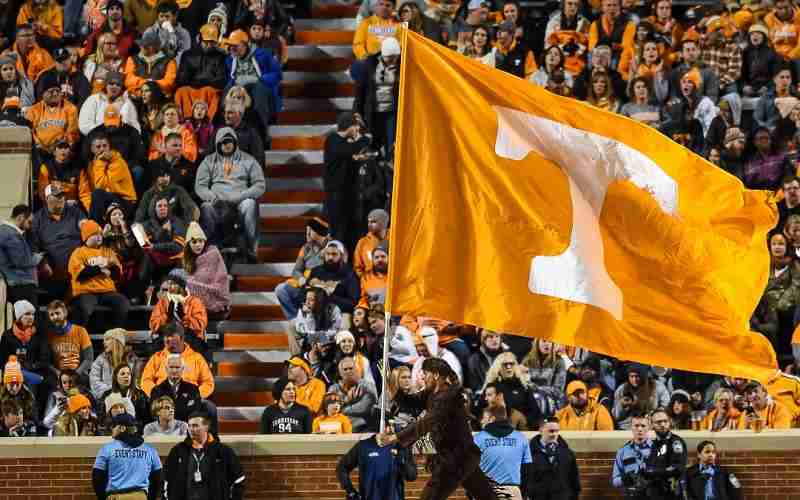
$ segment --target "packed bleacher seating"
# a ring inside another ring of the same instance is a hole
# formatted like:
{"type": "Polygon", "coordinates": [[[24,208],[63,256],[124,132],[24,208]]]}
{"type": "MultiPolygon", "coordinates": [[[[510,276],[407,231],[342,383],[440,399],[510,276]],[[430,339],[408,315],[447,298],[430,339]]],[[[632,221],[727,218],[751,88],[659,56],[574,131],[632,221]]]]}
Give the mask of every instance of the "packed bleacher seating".
{"type": "MultiPolygon", "coordinates": [[[[771,256],[770,280],[750,323],[754,334],[769,338],[786,373],[800,374],[800,215],[800,9],[792,1],[673,4],[672,0],[533,3],[471,0],[463,2],[364,0],[358,9],[344,69],[353,93],[318,139],[325,210],[303,214],[303,245],[287,244],[295,261],[274,286],[273,307],[283,315],[278,372],[253,377],[261,433],[345,433],[377,430],[381,396],[386,395],[390,420],[407,424],[423,411],[412,395],[423,387],[422,361],[442,358],[459,378],[476,431],[486,408],[504,406],[515,429],[537,429],[544,420],[556,418],[564,430],[630,429],[633,416],[665,407],[675,429],[746,429],[757,419],[770,428],[800,427],[800,384],[782,379],[763,385],[748,380],[648,366],[538,339],[530,339],[429,317],[393,317],[387,326],[383,305],[390,262],[389,221],[402,49],[395,35],[401,25],[461,54],[557,93],[652,126],[753,188],[776,191],[780,220],[765,244],[771,256]],[[388,366],[382,367],[385,330],[389,332],[388,366]]],[[[272,146],[292,142],[270,132],[282,120],[286,82],[305,39],[296,32],[310,11],[307,5],[283,5],[277,1],[100,1],[10,0],[0,4],[0,126],[31,129],[34,191],[0,226],[0,266],[14,318],[0,340],[0,404],[16,417],[0,422],[0,435],[102,435],[120,412],[132,415],[141,434],[184,435],[190,411],[202,407],[212,417],[211,430],[225,431],[219,409],[231,370],[218,360],[224,321],[241,337],[233,290],[254,290],[231,276],[265,262],[263,200],[271,198],[272,146]]]]}

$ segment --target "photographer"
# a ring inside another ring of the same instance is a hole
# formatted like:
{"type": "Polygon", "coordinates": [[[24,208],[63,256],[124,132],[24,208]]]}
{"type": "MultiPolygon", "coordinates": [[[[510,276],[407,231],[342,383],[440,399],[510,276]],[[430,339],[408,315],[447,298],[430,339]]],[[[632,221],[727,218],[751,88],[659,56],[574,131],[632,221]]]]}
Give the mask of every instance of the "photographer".
{"type": "Polygon", "coordinates": [[[650,499],[657,500],[678,500],[682,498],[679,483],[687,464],[687,449],[684,440],[671,432],[671,420],[665,409],[661,408],[652,412],[650,418],[656,437],[653,441],[652,450],[648,459],[645,474],[649,482],[648,494],[650,499]]]}
{"type": "Polygon", "coordinates": [[[327,136],[324,146],[324,183],[326,194],[325,210],[330,226],[330,235],[332,239],[342,241],[351,249],[357,237],[357,221],[354,217],[352,200],[355,198],[354,187],[357,177],[357,167],[359,163],[367,159],[366,150],[369,144],[369,138],[361,133],[361,128],[358,118],[353,113],[341,113],[337,121],[337,130],[327,136]]]}
{"type": "Polygon", "coordinates": [[[613,466],[612,484],[615,488],[622,489],[625,500],[650,500],[646,475],[647,463],[653,449],[653,441],[647,437],[650,429],[650,421],[644,413],[634,413],[631,417],[632,440],[627,442],[617,453],[613,466]]]}

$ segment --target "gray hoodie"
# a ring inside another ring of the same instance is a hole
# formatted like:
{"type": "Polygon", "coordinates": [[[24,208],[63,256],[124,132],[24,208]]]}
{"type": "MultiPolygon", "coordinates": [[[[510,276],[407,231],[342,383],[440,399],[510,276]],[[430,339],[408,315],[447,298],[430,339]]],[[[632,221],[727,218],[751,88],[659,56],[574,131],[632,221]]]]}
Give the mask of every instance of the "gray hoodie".
{"type": "Polygon", "coordinates": [[[237,204],[246,199],[252,199],[256,200],[266,191],[266,184],[262,169],[254,157],[238,149],[238,138],[234,130],[229,127],[224,127],[217,131],[215,139],[216,151],[205,158],[198,168],[196,176],[195,192],[204,202],[213,202],[217,200],[229,201],[237,204]],[[227,136],[237,142],[236,148],[231,156],[226,158],[220,152],[221,143],[227,136]],[[224,166],[226,160],[232,161],[233,167],[231,171],[226,177],[224,166]]]}

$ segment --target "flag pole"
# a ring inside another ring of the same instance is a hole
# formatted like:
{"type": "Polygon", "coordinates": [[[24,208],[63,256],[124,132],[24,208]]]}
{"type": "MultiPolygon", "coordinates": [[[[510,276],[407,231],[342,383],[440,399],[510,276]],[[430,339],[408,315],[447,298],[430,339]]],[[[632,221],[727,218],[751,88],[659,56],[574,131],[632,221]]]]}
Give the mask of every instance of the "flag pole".
{"type": "Polygon", "coordinates": [[[379,432],[384,433],[386,426],[386,411],[388,403],[388,381],[387,374],[388,368],[389,350],[390,344],[389,340],[390,332],[390,312],[385,311],[385,319],[383,346],[383,352],[381,372],[381,376],[383,381],[381,402],[380,405],[380,423],[379,432]]]}

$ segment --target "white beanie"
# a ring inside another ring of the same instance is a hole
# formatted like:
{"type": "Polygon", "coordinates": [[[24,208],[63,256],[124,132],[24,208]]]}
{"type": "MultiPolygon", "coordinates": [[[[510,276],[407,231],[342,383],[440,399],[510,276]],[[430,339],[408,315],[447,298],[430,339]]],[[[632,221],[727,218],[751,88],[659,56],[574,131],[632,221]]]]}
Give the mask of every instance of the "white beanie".
{"type": "Polygon", "coordinates": [[[115,328],[106,331],[103,336],[104,340],[108,339],[112,339],[118,341],[122,346],[126,346],[127,332],[125,329],[119,328],[115,328]]]}
{"type": "Polygon", "coordinates": [[[348,338],[354,342],[355,342],[355,339],[351,332],[350,332],[346,330],[342,330],[337,333],[335,337],[335,342],[338,346],[344,339],[348,338]]]}
{"type": "Polygon", "coordinates": [[[399,56],[401,54],[401,50],[400,45],[397,39],[393,37],[388,37],[383,40],[381,47],[381,57],[399,56]]]}
{"type": "Polygon", "coordinates": [[[14,303],[14,314],[16,319],[20,319],[24,314],[31,313],[35,314],[35,308],[29,301],[25,300],[20,300],[14,303]]]}
{"type": "Polygon", "coordinates": [[[187,229],[185,237],[185,241],[188,242],[194,239],[207,241],[206,235],[201,227],[198,223],[193,221],[189,225],[187,229]]]}

